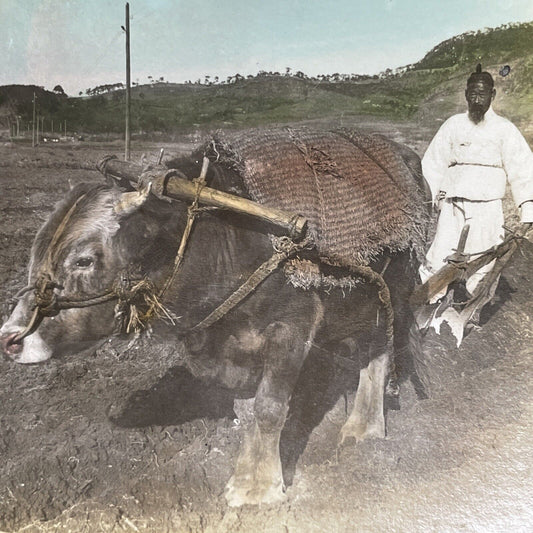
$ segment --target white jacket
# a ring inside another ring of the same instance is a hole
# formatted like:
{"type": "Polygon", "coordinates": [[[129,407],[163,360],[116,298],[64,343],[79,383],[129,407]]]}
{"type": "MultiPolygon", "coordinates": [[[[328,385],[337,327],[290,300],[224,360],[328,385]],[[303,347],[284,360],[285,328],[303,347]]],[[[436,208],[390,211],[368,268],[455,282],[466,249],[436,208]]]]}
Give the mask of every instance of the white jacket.
{"type": "MultiPolygon", "coordinates": [[[[467,113],[457,114],[445,121],[431,142],[422,160],[423,173],[431,189],[434,201],[440,190],[449,198],[458,197],[476,201],[487,201],[504,198],[507,179],[510,184],[514,200],[517,206],[533,199],[533,155],[529,146],[520,132],[510,121],[498,115],[490,107],[482,120],[477,125],[469,119],[467,113]]],[[[528,202],[527,207],[533,205],[528,202]]]]}

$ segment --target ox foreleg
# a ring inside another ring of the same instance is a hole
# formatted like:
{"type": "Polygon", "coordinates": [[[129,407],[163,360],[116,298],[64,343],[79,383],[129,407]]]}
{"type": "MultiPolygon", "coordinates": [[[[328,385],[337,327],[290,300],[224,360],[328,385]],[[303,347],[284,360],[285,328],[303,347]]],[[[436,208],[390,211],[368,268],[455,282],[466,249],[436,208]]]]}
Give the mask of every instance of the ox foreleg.
{"type": "Polygon", "coordinates": [[[264,333],[265,341],[262,354],[264,358],[264,372],[256,394],[254,405],[254,421],[245,439],[236,464],[235,473],[227,484],[225,496],[230,506],[239,506],[245,504],[275,503],[285,499],[281,462],[279,449],[280,437],[287,415],[291,395],[310,344],[297,329],[279,321],[267,327],[264,333]]]}
{"type": "Polygon", "coordinates": [[[347,439],[354,439],[360,441],[370,438],[385,438],[384,398],[385,386],[388,377],[390,357],[393,351],[393,343],[390,341],[381,346],[371,343],[368,365],[360,370],[359,384],[356,393],[353,410],[341,430],[339,442],[343,444],[347,439]]]}

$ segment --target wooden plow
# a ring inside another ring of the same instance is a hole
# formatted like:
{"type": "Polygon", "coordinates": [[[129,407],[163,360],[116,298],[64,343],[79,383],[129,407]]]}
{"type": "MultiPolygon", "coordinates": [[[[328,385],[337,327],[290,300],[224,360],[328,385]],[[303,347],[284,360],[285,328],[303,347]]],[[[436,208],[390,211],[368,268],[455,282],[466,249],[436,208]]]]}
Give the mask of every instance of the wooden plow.
{"type": "Polygon", "coordinates": [[[509,262],[532,224],[525,224],[517,231],[511,231],[502,243],[484,252],[471,256],[464,253],[464,249],[469,229],[468,224],[462,231],[457,248],[454,254],[447,258],[448,264],[443,267],[423,284],[416,287],[410,299],[410,304],[414,309],[420,329],[428,328],[435,315],[441,315],[453,303],[446,299],[435,309],[427,308],[426,304],[437,294],[453,282],[465,281],[482,267],[494,261],[494,265],[491,271],[487,273],[478,285],[469,299],[463,304],[453,304],[462,308],[455,313],[454,320],[457,325],[464,329],[472,320],[477,321],[480,310],[493,298],[493,288],[503,270],[509,262]]]}

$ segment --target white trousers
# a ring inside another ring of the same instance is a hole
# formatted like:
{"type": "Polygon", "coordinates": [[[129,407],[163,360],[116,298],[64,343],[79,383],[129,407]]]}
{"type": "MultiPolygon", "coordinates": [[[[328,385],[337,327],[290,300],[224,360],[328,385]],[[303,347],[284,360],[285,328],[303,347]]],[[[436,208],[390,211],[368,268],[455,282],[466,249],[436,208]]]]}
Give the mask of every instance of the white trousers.
{"type": "MultiPolygon", "coordinates": [[[[435,237],[431,246],[426,255],[426,264],[420,267],[419,273],[423,283],[446,264],[446,258],[452,254],[457,247],[462,229],[467,223],[470,227],[465,246],[464,253],[471,254],[482,252],[502,242],[504,235],[504,218],[501,200],[483,201],[470,201],[465,199],[445,198],[439,217],[435,237]]],[[[471,294],[483,277],[493,269],[494,261],[475,272],[466,282],[467,289],[471,294]]],[[[441,293],[434,296],[431,301],[436,301],[447,293],[445,288],[441,293]]]]}

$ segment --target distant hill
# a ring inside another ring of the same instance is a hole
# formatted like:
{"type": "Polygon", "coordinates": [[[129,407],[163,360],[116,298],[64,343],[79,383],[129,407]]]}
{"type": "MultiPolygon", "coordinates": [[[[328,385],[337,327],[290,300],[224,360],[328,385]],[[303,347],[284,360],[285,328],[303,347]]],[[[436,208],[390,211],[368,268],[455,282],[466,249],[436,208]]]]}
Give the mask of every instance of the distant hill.
{"type": "Polygon", "coordinates": [[[18,116],[19,118],[19,128],[22,122],[25,126],[32,120],[33,110],[33,97],[36,96],[36,105],[38,110],[43,110],[47,116],[52,116],[60,113],[66,96],[46,90],[42,87],[31,85],[10,85],[6,86],[0,86],[0,130],[5,129],[9,129],[10,124],[16,124],[18,116]]]}
{"type": "Polygon", "coordinates": [[[435,47],[419,62],[414,66],[416,70],[448,68],[460,65],[472,65],[480,60],[488,64],[506,62],[511,62],[518,57],[524,57],[530,55],[533,49],[533,22],[520,24],[506,24],[494,29],[473,31],[465,33],[442,42],[435,47]]]}
{"type": "MultiPolygon", "coordinates": [[[[403,119],[418,120],[436,129],[443,119],[464,108],[464,86],[466,77],[479,61],[495,77],[498,94],[495,107],[528,131],[533,123],[533,23],[503,25],[498,28],[466,33],[444,41],[431,50],[417,63],[393,70],[389,69],[378,76],[349,76],[336,74],[311,78],[301,72],[291,75],[264,72],[245,78],[238,75],[225,82],[213,84],[174,84],[159,82],[132,88],[132,132],[137,135],[158,133],[163,135],[222,127],[235,128],[326,117],[379,116],[399,120],[403,119]],[[511,67],[510,75],[504,77],[498,73],[505,64],[511,67]]],[[[31,86],[0,86],[0,129],[14,123],[16,115],[25,128],[32,119],[32,92],[36,90],[38,114],[44,117],[44,129],[50,131],[53,119],[55,131],[66,121],[68,130],[87,133],[119,133],[123,131],[125,91],[119,83],[91,89],[90,96],[72,98],[31,86]]]]}

